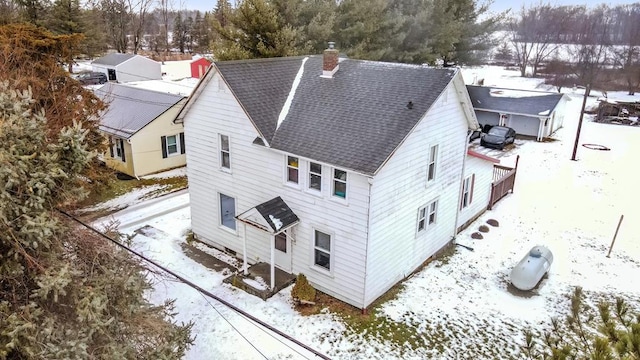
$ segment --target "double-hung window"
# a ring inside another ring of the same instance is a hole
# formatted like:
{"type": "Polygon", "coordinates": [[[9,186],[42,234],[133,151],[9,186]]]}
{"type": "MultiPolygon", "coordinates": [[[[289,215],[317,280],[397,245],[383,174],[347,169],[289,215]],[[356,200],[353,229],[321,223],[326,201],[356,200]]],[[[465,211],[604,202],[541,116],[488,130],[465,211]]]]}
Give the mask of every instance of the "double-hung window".
{"type": "Polygon", "coordinates": [[[437,207],[438,203],[436,199],[427,205],[419,209],[418,214],[417,228],[418,232],[424,231],[425,230],[436,223],[437,217],[437,207]]]}
{"type": "Polygon", "coordinates": [[[434,145],[430,147],[429,154],[429,158],[427,172],[427,182],[433,181],[435,179],[436,175],[437,162],[438,150],[438,145],[434,145]]]}
{"type": "Polygon", "coordinates": [[[296,157],[291,156],[287,156],[287,181],[291,183],[298,184],[299,180],[299,159],[296,157]]]}
{"type": "Polygon", "coordinates": [[[347,172],[343,170],[334,169],[333,180],[333,195],[337,197],[345,199],[347,190],[347,172]]]}
{"type": "Polygon", "coordinates": [[[179,134],[167,136],[161,136],[162,156],[163,159],[167,158],[171,156],[185,153],[184,137],[184,133],[179,133],[179,134]]]}
{"type": "Polygon", "coordinates": [[[229,136],[220,134],[219,138],[220,150],[220,164],[221,168],[226,169],[230,169],[231,164],[230,163],[230,149],[229,136]]]}
{"type": "Polygon", "coordinates": [[[475,174],[472,174],[472,175],[465,178],[463,182],[463,191],[461,204],[461,208],[465,208],[469,206],[471,204],[473,196],[473,191],[475,174]]]}
{"type": "Polygon", "coordinates": [[[220,224],[223,226],[235,231],[236,230],[235,207],[235,198],[228,196],[224,194],[220,193],[219,195],[220,209],[220,224]]]}
{"type": "Polygon", "coordinates": [[[120,138],[114,138],[114,148],[113,152],[115,156],[115,158],[117,158],[124,162],[126,161],[125,158],[125,153],[124,140],[120,138]]]}
{"type": "Polygon", "coordinates": [[[314,162],[309,162],[309,188],[314,190],[321,191],[322,183],[322,165],[314,162]]]}
{"type": "Polygon", "coordinates": [[[178,140],[176,135],[171,135],[173,136],[167,136],[166,139],[166,147],[167,155],[171,155],[179,153],[178,140]]]}
{"type": "Polygon", "coordinates": [[[315,230],[314,237],[314,264],[323,268],[330,271],[331,269],[331,235],[315,230]]]}

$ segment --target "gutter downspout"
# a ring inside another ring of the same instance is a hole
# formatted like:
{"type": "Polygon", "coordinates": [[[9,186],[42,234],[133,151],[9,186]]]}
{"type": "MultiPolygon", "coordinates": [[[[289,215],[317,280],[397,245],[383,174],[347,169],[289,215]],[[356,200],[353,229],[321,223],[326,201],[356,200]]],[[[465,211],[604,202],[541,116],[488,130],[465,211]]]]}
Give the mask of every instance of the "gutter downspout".
{"type": "Polygon", "coordinates": [[[366,296],[367,273],[369,253],[368,253],[370,238],[370,224],[371,202],[371,196],[373,180],[373,176],[367,179],[368,185],[368,195],[367,219],[366,224],[367,222],[367,230],[365,250],[365,254],[364,275],[363,298],[363,307],[361,311],[363,315],[367,313],[367,310],[365,306],[366,296]]]}
{"type": "Polygon", "coordinates": [[[461,177],[459,185],[459,193],[458,200],[456,206],[456,212],[454,228],[452,239],[456,239],[458,227],[457,225],[459,217],[461,211],[460,206],[462,198],[463,186],[465,176],[465,172],[467,153],[469,146],[469,142],[470,138],[473,133],[470,133],[465,137],[466,141],[464,145],[463,160],[462,164],[461,177]]]}

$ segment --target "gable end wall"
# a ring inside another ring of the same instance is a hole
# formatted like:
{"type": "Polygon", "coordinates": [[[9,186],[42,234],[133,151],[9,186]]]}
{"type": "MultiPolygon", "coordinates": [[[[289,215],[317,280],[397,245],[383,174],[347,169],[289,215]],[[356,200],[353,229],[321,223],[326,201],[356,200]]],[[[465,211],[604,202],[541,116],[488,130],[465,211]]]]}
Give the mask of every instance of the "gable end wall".
{"type": "Polygon", "coordinates": [[[367,264],[365,305],[367,306],[398,282],[410,274],[426,260],[450,242],[455,233],[463,158],[466,151],[466,136],[468,125],[452,81],[447,88],[447,96],[441,96],[411,134],[374,178],[371,193],[370,231],[367,264]],[[438,199],[438,209],[436,225],[417,235],[418,209],[434,199],[438,199]],[[436,181],[426,184],[427,166],[430,146],[438,144],[439,149],[436,181]]]}

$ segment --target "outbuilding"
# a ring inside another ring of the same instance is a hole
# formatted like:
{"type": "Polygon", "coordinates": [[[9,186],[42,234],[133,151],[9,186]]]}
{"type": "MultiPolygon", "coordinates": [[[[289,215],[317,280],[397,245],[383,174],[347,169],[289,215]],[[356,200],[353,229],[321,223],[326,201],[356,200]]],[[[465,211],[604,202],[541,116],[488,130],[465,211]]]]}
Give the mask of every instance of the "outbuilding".
{"type": "Polygon", "coordinates": [[[96,72],[101,72],[106,74],[109,81],[123,83],[135,81],[152,80],[158,80],[162,78],[161,64],[153,60],[140,55],[132,54],[112,53],[92,61],[92,70],[96,72]]]}
{"type": "Polygon", "coordinates": [[[194,60],[190,63],[191,71],[191,77],[194,78],[198,78],[198,79],[203,77],[207,70],[211,65],[211,61],[203,57],[202,57],[195,60],[194,60]]]}
{"type": "Polygon", "coordinates": [[[518,135],[523,135],[533,137],[540,141],[549,136],[563,126],[565,102],[569,100],[567,96],[560,93],[510,89],[470,85],[466,85],[478,120],[481,125],[495,125],[506,126],[514,129],[518,135]]]}

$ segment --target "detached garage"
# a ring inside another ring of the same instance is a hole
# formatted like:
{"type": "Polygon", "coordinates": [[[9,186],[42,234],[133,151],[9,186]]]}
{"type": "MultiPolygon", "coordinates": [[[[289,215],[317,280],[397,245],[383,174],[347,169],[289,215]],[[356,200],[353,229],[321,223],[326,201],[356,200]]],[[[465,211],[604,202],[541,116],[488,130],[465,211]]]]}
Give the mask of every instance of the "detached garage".
{"type": "Polygon", "coordinates": [[[563,126],[565,104],[569,97],[559,93],[510,89],[467,85],[468,90],[478,121],[482,125],[499,125],[513,128],[517,134],[534,137],[539,141],[550,135],[563,126]]]}
{"type": "Polygon", "coordinates": [[[132,54],[112,53],[97,59],[91,63],[93,71],[105,73],[109,81],[123,83],[128,82],[150,80],[158,80],[162,79],[161,63],[139,55],[132,54]]]}

